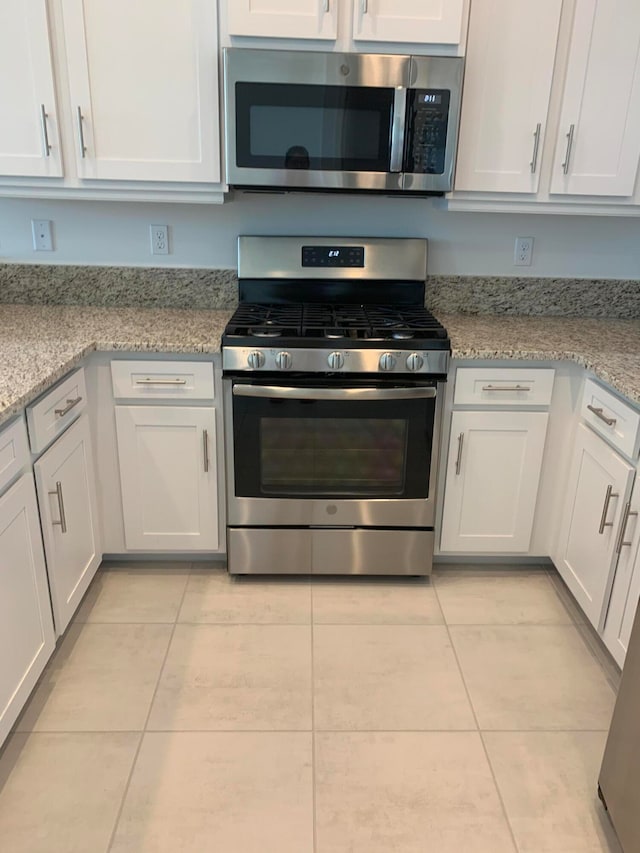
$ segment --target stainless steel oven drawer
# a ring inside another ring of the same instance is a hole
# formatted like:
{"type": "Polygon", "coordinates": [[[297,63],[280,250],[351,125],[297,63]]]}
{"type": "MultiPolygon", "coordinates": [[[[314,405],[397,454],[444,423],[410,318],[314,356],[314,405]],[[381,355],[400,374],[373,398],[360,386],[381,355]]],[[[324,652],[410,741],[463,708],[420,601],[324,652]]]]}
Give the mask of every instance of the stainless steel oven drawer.
{"type": "Polygon", "coordinates": [[[285,528],[228,528],[228,565],[230,574],[297,574],[372,575],[430,575],[432,568],[434,541],[434,533],[430,530],[315,529],[285,528]]]}

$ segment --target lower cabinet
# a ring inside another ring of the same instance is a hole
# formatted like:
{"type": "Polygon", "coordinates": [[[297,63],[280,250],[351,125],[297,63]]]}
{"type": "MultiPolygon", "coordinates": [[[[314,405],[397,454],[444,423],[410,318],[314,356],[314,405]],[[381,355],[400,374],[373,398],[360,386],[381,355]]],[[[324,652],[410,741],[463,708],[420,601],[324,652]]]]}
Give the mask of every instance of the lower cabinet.
{"type": "Polygon", "coordinates": [[[101,561],[96,491],[88,417],[83,415],[58,438],[34,465],[56,632],[60,636],[70,621],[101,561]]]}
{"type": "Polygon", "coordinates": [[[55,644],[55,637],[33,478],[28,472],[0,499],[0,745],[4,741],[53,651],[55,644]]]}
{"type": "Polygon", "coordinates": [[[491,552],[523,553],[528,551],[533,525],[548,419],[547,412],[475,411],[456,411],[452,416],[451,439],[447,468],[441,540],[441,551],[482,553],[491,552]]]}
{"type": "Polygon", "coordinates": [[[567,486],[556,567],[585,614],[596,628],[601,628],[616,559],[616,544],[625,505],[630,497],[635,469],[585,425],[580,423],[577,430],[567,486]]]}
{"type": "Polygon", "coordinates": [[[136,406],[118,405],[115,411],[126,545],[128,549],[150,551],[212,551],[219,547],[218,494],[215,409],[210,407],[164,406],[136,406]]]}

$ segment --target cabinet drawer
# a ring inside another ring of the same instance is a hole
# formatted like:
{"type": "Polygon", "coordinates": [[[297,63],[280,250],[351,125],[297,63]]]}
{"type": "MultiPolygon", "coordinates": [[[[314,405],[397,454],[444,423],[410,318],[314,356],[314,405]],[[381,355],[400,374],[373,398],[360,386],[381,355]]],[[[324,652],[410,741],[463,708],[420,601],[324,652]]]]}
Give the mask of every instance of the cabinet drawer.
{"type": "Polygon", "coordinates": [[[494,405],[525,406],[546,406],[550,404],[553,388],[555,370],[551,368],[459,368],[456,374],[454,398],[454,405],[469,404],[479,404],[486,408],[494,405]]]}
{"type": "Polygon", "coordinates": [[[114,360],[111,364],[113,394],[116,399],[178,400],[214,400],[214,381],[213,364],[209,362],[155,361],[120,361],[114,360]]]}
{"type": "Polygon", "coordinates": [[[29,462],[29,453],[27,437],[24,421],[20,419],[0,431],[0,493],[4,489],[25,464],[29,462]]]}
{"type": "Polygon", "coordinates": [[[27,419],[31,449],[35,453],[39,453],[67,428],[86,407],[86,391],[84,370],[80,368],[65,379],[33,405],[27,408],[27,419]]]}
{"type": "Polygon", "coordinates": [[[585,421],[590,426],[629,458],[635,458],[638,454],[640,439],[640,413],[629,406],[617,397],[592,380],[586,380],[582,403],[581,414],[585,421]]]}

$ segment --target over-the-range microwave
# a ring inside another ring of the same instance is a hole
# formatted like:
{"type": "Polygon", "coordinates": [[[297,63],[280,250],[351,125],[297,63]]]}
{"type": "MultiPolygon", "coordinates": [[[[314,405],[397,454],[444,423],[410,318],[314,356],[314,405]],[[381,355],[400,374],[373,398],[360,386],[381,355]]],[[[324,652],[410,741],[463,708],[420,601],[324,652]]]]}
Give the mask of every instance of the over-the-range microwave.
{"type": "Polygon", "coordinates": [[[301,190],[322,190],[441,193],[451,190],[458,132],[464,59],[453,57],[357,54],[227,48],[224,52],[226,163],[226,180],[232,187],[301,190]]]}

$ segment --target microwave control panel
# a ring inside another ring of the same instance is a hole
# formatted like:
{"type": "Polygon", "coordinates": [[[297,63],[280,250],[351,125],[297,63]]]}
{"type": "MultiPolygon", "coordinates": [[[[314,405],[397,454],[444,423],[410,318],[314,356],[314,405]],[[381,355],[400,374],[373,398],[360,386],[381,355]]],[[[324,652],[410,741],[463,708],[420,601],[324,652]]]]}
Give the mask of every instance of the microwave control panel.
{"type": "Polygon", "coordinates": [[[404,159],[404,171],[408,173],[444,174],[450,98],[450,90],[436,89],[413,89],[408,91],[406,148],[404,159]]]}

